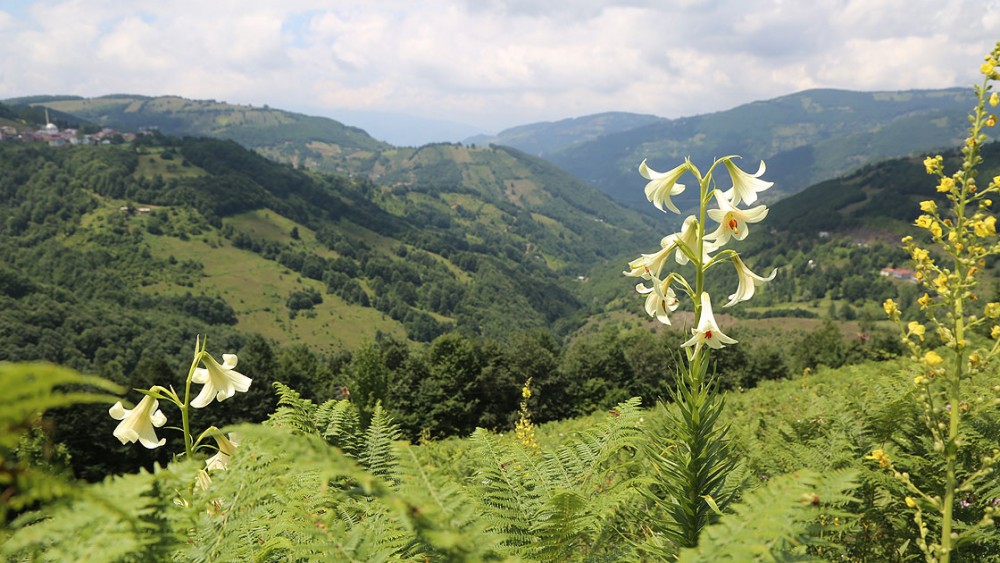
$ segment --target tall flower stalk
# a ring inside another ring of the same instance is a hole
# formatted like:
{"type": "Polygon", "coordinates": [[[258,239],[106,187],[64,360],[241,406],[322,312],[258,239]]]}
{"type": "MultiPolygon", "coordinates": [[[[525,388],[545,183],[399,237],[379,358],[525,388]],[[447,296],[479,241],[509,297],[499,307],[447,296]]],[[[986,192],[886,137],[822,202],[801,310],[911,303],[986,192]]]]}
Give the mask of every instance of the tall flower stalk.
{"type": "MultiPolygon", "coordinates": [[[[976,183],[977,168],[982,162],[979,149],[987,140],[984,130],[995,125],[997,118],[988,111],[999,103],[997,92],[991,93],[992,82],[1000,78],[997,70],[1000,48],[999,42],[981,67],[982,83],[976,86],[977,103],[970,115],[969,133],[962,148],[963,161],[956,172],[946,175],[942,156],[928,157],[924,162],[927,172],[938,179],[936,191],[948,202],[942,206],[932,199],[920,203],[922,213],[914,223],[929,234],[931,246],[925,248],[908,236],[902,241],[915,264],[917,281],[927,290],[918,301],[927,323],[914,321],[904,324],[897,304],[891,298],[884,303],[886,314],[899,325],[903,339],[910,349],[917,371],[913,381],[924,413],[923,419],[934,445],[934,452],[941,457],[944,474],[939,490],[930,490],[931,485],[920,486],[881,449],[874,450],[868,457],[889,470],[905,485],[911,495],[903,500],[912,513],[919,532],[917,543],[928,561],[950,562],[956,547],[977,532],[976,526],[956,527],[955,508],[959,491],[971,492],[992,471],[996,456],[983,457],[978,468],[967,470],[959,465],[964,449],[961,436],[963,415],[969,406],[968,381],[980,373],[1000,351],[1000,303],[978,304],[975,292],[979,272],[988,257],[1000,254],[996,233],[996,219],[991,213],[993,197],[1000,192],[1000,176],[994,178],[984,187],[976,183]],[[942,350],[927,349],[924,338],[929,328],[945,343],[942,350]],[[940,529],[931,531],[925,513],[937,513],[940,529]],[[985,346],[975,333],[984,332],[988,324],[991,342],[985,346]]],[[[979,525],[992,525],[992,508],[987,508],[979,525]]]]}
{"type": "Polygon", "coordinates": [[[727,440],[728,427],[719,422],[725,404],[709,369],[710,351],[734,344],[736,340],[723,333],[714,316],[711,296],[705,290],[706,273],[715,265],[733,263],[738,275],[738,287],[724,306],[731,306],[751,298],[756,285],[773,279],[777,271],[764,278],[750,271],[735,250],[721,248],[732,240],[743,240],[749,233],[748,225],[762,221],[769,211],[765,205],[741,208],[740,204],[751,205],[757,200],[757,194],[773,184],[760,179],[766,169],[763,161],[755,174],[745,173],[734,164],[735,155],[716,159],[704,174],[689,160],[665,173],[654,171],[643,161],[639,168],[640,174],[649,180],[645,189],[647,199],[662,211],[680,212],[670,198],[681,193],[687,188],[678,181],[686,175],[694,176],[699,189],[697,214],[686,217],[680,231],[662,238],[659,251],[634,259],[623,274],[648,281],[651,285],[637,284],[636,291],[646,296],[645,307],[647,314],[664,324],[671,325],[669,315],[681,305],[677,295],[686,295],[694,309],[694,326],[689,339],[679,345],[684,351],[684,363],[678,374],[673,398],[674,408],[668,411],[668,424],[664,429],[668,442],[664,448],[656,446],[649,452],[659,477],[646,495],[653,504],[668,514],[669,523],[652,532],[665,534],[676,548],[696,546],[700,533],[732,498],[732,487],[727,488],[725,480],[735,465],[727,440]],[[713,174],[721,163],[729,174],[733,185],[724,191],[718,188],[713,174]],[[671,255],[679,266],[691,264],[693,281],[678,272],[663,274],[671,255]],[[718,225],[711,233],[706,227],[709,218],[718,225]]]}
{"type": "MultiPolygon", "coordinates": [[[[191,429],[190,418],[190,409],[207,407],[213,400],[222,401],[249,389],[252,380],[234,370],[237,364],[237,356],[225,353],[221,365],[206,351],[206,341],[199,338],[196,342],[195,352],[185,380],[183,397],[173,388],[156,385],[147,390],[137,390],[144,395],[134,409],[125,409],[120,400],[108,410],[113,419],[121,421],[112,434],[123,444],[138,442],[150,450],[165,445],[166,439],[157,439],[154,429],[165,426],[167,418],[159,408],[160,400],[174,404],[181,413],[181,431],[184,442],[184,455],[190,459],[206,438],[213,437],[221,445],[219,451],[228,458],[235,446],[233,442],[225,438],[218,429],[212,426],[195,437],[191,429]],[[198,395],[192,399],[192,383],[203,385],[198,395]]],[[[224,467],[217,455],[209,460],[208,467],[214,469],[224,467]]]]}

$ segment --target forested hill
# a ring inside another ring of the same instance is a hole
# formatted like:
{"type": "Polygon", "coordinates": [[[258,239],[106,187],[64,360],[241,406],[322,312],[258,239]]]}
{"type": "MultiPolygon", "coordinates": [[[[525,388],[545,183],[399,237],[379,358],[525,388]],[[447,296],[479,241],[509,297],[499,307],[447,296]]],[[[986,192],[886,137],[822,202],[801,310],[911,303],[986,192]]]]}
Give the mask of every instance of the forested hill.
{"type": "Polygon", "coordinates": [[[520,167],[519,176],[490,194],[431,180],[379,185],[363,179],[307,173],[273,162],[228,141],[146,135],[131,144],[50,148],[38,144],[0,143],[0,317],[3,359],[47,359],[62,363],[119,361],[127,372],[139,358],[113,350],[123,331],[145,334],[163,328],[152,348],[181,345],[207,325],[224,325],[287,342],[298,341],[321,348],[357,345],[380,331],[424,342],[453,329],[490,336],[539,327],[568,332],[587,315],[578,293],[594,268],[622,268],[607,261],[658,238],[644,223],[591,188],[545,172],[545,164],[515,151],[499,151],[509,167],[520,167]]]}
{"type": "MultiPolygon", "coordinates": [[[[774,204],[766,220],[772,227],[801,236],[815,237],[818,232],[834,233],[859,230],[903,233],[920,213],[919,201],[935,198],[940,205],[944,200],[943,195],[933,190],[934,179],[927,175],[923,163],[924,155],[893,159],[867,166],[851,174],[819,183],[774,204]]],[[[1000,174],[1000,142],[983,145],[981,155],[984,161],[979,169],[983,183],[1000,174]]],[[[939,152],[946,157],[946,169],[956,169],[962,155],[957,150],[939,152]]]]}

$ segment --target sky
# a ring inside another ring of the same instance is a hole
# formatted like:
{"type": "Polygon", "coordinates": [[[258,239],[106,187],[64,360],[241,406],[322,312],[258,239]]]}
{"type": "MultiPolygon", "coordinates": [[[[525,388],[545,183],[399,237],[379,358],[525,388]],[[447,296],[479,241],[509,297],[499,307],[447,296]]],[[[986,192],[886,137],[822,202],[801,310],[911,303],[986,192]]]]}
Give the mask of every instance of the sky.
{"type": "Polygon", "coordinates": [[[1000,37],[1000,0],[169,0],[0,0],[0,99],[39,94],[96,96],[114,93],[172,95],[270,107],[333,118],[397,145],[459,140],[477,133],[492,134],[513,126],[622,110],[673,118],[709,113],[812,88],[836,88],[862,91],[943,88],[978,83],[978,66],[1000,37]]]}

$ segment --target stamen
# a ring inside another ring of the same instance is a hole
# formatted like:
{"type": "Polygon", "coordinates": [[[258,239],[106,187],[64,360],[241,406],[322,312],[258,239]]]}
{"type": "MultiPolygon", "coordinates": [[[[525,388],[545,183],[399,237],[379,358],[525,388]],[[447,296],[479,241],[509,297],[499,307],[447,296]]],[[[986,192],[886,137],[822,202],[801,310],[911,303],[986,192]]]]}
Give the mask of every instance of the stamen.
{"type": "Polygon", "coordinates": [[[705,332],[705,338],[706,340],[710,340],[712,338],[713,334],[711,330],[709,330],[705,332]]]}

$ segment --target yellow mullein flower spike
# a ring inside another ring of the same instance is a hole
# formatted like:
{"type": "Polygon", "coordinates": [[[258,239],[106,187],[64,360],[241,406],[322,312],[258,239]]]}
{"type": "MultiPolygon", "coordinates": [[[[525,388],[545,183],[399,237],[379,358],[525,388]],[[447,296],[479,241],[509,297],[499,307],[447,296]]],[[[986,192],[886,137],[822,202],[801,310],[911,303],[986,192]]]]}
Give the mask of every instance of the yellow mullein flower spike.
{"type": "Polygon", "coordinates": [[[925,328],[921,323],[915,321],[911,321],[908,325],[908,329],[909,333],[919,337],[920,341],[924,340],[925,328]]]}
{"type": "Polygon", "coordinates": [[[994,107],[1000,104],[1000,96],[997,92],[993,92],[990,97],[989,100],[989,104],[994,107]]]}
{"type": "Polygon", "coordinates": [[[925,200],[920,203],[920,209],[927,213],[937,213],[937,204],[932,200],[925,200]]]}

